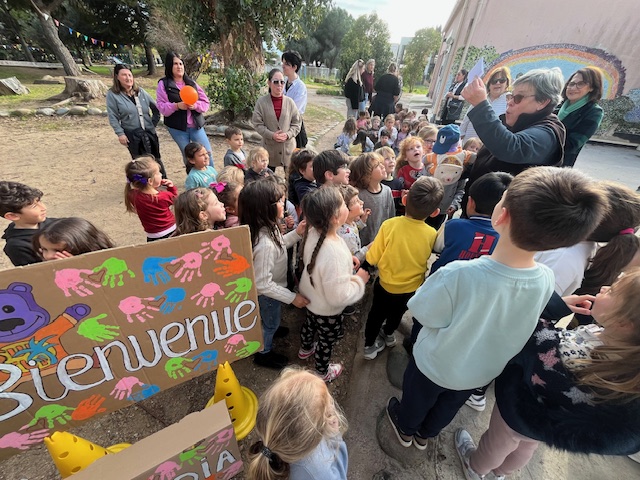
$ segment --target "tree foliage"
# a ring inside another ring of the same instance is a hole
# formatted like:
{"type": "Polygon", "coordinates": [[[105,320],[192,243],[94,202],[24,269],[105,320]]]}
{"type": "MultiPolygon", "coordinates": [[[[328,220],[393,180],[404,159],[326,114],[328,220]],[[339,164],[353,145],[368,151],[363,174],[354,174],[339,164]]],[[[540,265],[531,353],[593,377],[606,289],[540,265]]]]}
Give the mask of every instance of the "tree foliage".
{"type": "Polygon", "coordinates": [[[460,62],[464,48],[459,48],[457,52],[454,61],[455,68],[452,69],[452,73],[462,68],[469,70],[474,66],[481,57],[483,57],[486,66],[490,64],[499,57],[499,55],[494,46],[486,46],[479,48],[481,47],[469,46],[465,60],[464,65],[460,65],[460,62]]]}
{"type": "Polygon", "coordinates": [[[441,33],[440,29],[430,28],[424,28],[417,31],[415,35],[405,49],[404,58],[404,66],[402,73],[405,84],[409,86],[409,91],[413,91],[413,86],[420,81],[430,56],[436,53],[441,41],[441,33]]]}
{"type": "Polygon", "coordinates": [[[376,59],[376,78],[386,72],[388,66],[392,58],[392,53],[390,47],[390,36],[387,23],[375,13],[371,14],[358,17],[354,22],[349,30],[344,36],[342,40],[342,45],[338,65],[341,77],[346,75],[353,63],[359,59],[366,61],[371,58],[376,59]]]}

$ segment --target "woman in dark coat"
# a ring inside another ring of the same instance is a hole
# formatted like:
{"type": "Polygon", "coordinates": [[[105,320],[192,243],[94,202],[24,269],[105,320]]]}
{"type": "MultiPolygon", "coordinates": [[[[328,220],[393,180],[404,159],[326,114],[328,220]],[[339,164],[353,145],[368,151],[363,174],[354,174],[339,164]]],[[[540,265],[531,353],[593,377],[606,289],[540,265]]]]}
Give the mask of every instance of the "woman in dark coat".
{"type": "Polygon", "coordinates": [[[375,115],[379,115],[381,119],[384,119],[387,115],[395,113],[395,104],[398,99],[401,92],[400,84],[397,75],[397,67],[395,63],[391,63],[388,68],[388,72],[381,76],[376,83],[375,86],[376,95],[373,104],[373,108],[375,115]]]}
{"type": "Polygon", "coordinates": [[[345,78],[344,91],[346,99],[347,109],[347,118],[351,117],[358,118],[358,112],[365,110],[365,94],[364,85],[361,76],[364,71],[365,65],[363,60],[358,59],[352,66],[345,78]]]}

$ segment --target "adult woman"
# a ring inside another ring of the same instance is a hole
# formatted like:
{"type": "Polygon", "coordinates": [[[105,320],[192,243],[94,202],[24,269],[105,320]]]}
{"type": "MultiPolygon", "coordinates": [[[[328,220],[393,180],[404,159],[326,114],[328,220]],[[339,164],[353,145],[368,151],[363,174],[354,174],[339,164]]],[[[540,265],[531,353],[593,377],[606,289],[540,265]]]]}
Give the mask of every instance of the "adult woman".
{"type": "Polygon", "coordinates": [[[269,152],[269,166],[274,169],[278,166],[288,167],[294,149],[296,144],[295,139],[301,128],[301,117],[295,103],[291,98],[284,96],[285,82],[283,72],[274,67],[268,74],[269,93],[258,99],[253,113],[252,122],[256,130],[262,137],[262,146],[269,152]]]}
{"type": "Polygon", "coordinates": [[[363,60],[358,59],[351,67],[345,78],[344,93],[345,93],[347,108],[347,118],[351,117],[358,118],[358,112],[365,110],[365,92],[363,82],[361,76],[364,71],[365,66],[363,60]]]}
{"type": "Polygon", "coordinates": [[[454,80],[445,96],[445,101],[440,114],[440,123],[443,125],[451,124],[458,120],[461,114],[465,98],[461,94],[463,89],[467,83],[468,70],[462,69],[455,74],[454,80]]]}
{"type": "MultiPolygon", "coordinates": [[[[487,99],[491,105],[496,115],[500,116],[506,112],[507,104],[508,89],[511,83],[510,71],[508,67],[501,67],[492,72],[489,78],[489,81],[486,86],[488,95],[487,99]]],[[[468,116],[468,112],[474,107],[471,106],[464,118],[460,127],[460,134],[461,140],[466,140],[477,136],[476,132],[468,116]]]]}
{"type": "Polygon", "coordinates": [[[540,165],[557,166],[562,165],[566,132],[564,126],[552,112],[560,100],[563,81],[561,70],[557,68],[531,70],[514,81],[512,96],[508,101],[505,115],[498,118],[487,98],[487,90],[481,79],[477,78],[468,84],[462,92],[462,96],[474,107],[468,114],[472,124],[484,146],[479,152],[469,174],[462,205],[466,205],[469,188],[475,180],[486,173],[501,171],[516,175],[527,168],[540,165]]]}
{"type": "Polygon", "coordinates": [[[601,98],[603,89],[601,73],[594,67],[586,67],[574,73],[564,87],[562,94],[564,100],[557,113],[558,117],[566,127],[567,134],[563,167],[573,167],[577,157],[582,148],[599,127],[603,117],[603,110],[596,102],[601,98]]]}
{"type": "Polygon", "coordinates": [[[186,145],[192,142],[197,142],[205,147],[209,156],[209,164],[213,166],[212,148],[203,127],[205,118],[202,114],[208,110],[210,105],[209,100],[203,89],[185,73],[183,61],[176,53],[168,52],[165,58],[165,76],[158,83],[156,96],[158,107],[164,118],[164,123],[173,139],[177,144],[183,157],[185,167],[189,172],[190,166],[184,152],[186,145]],[[198,100],[192,105],[187,104],[180,98],[180,90],[186,86],[190,86],[197,90],[198,100]]]}
{"type": "Polygon", "coordinates": [[[301,117],[301,126],[299,134],[296,137],[296,148],[305,148],[308,141],[306,132],[302,118],[306,109],[307,99],[307,89],[304,83],[300,79],[298,74],[302,64],[302,57],[298,52],[289,50],[283,53],[281,58],[282,62],[282,70],[287,79],[285,90],[285,95],[293,100],[297,107],[301,117]]]}
{"type": "Polygon", "coordinates": [[[146,91],[136,85],[131,71],[123,63],[114,67],[113,85],[107,94],[106,101],[109,122],[117,136],[120,143],[128,148],[132,158],[145,154],[152,154],[160,166],[162,177],[166,179],[166,172],[160,156],[159,143],[155,128],[160,118],[160,113],[155,102],[146,91]]]}
{"type": "Polygon", "coordinates": [[[365,71],[361,75],[362,80],[365,91],[365,107],[367,102],[371,102],[374,91],[374,79],[375,59],[369,59],[366,63],[365,67],[365,71]]]}
{"type": "Polygon", "coordinates": [[[397,75],[397,68],[396,64],[392,62],[388,68],[388,72],[381,76],[375,84],[375,88],[376,94],[373,108],[375,115],[379,115],[383,120],[387,115],[395,113],[395,104],[399,97],[401,90],[397,75]]]}

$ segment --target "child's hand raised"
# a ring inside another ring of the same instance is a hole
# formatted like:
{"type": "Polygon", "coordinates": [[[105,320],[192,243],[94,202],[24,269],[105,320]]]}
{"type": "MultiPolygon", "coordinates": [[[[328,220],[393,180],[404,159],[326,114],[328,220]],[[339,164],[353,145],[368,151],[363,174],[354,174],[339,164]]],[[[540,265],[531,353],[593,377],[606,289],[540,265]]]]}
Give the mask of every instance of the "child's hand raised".
{"type": "Polygon", "coordinates": [[[173,182],[167,179],[162,179],[161,181],[161,185],[166,187],[170,188],[174,186],[173,182]]]}
{"type": "Polygon", "coordinates": [[[296,229],[296,233],[300,236],[303,236],[306,228],[306,220],[302,220],[298,225],[296,229]]]}
{"type": "Polygon", "coordinates": [[[360,219],[362,222],[366,224],[367,221],[372,212],[370,208],[365,208],[363,212],[363,214],[361,214],[360,219]]]}
{"type": "Polygon", "coordinates": [[[591,295],[570,295],[562,297],[562,298],[572,312],[583,315],[590,315],[593,301],[595,301],[595,296],[591,295]]]}

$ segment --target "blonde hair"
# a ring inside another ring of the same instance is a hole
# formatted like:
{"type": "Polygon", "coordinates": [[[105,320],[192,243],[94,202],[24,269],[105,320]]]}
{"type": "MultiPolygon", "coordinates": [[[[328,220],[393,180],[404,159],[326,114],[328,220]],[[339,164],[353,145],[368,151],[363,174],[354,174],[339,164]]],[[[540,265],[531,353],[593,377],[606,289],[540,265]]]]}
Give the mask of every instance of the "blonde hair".
{"type": "Polygon", "coordinates": [[[419,129],[417,136],[419,137],[424,141],[429,137],[433,135],[437,136],[438,130],[438,128],[434,125],[429,124],[419,129]]]}
{"type": "Polygon", "coordinates": [[[269,154],[267,150],[263,147],[258,147],[250,151],[247,159],[247,163],[249,167],[253,168],[256,160],[260,158],[266,158],[269,162],[269,154]]]}
{"type": "Polygon", "coordinates": [[[399,153],[396,160],[395,174],[397,174],[401,168],[408,164],[408,162],[406,159],[406,153],[408,149],[416,143],[420,144],[424,147],[424,142],[421,136],[420,135],[416,136],[411,136],[407,137],[401,142],[400,147],[399,153]]]}
{"type": "Polygon", "coordinates": [[[358,59],[352,65],[344,80],[346,82],[351,78],[358,84],[362,85],[361,74],[359,69],[365,66],[364,60],[358,59]]]}
{"type": "Polygon", "coordinates": [[[392,155],[395,160],[396,155],[394,151],[391,147],[387,146],[383,146],[375,150],[375,154],[376,153],[380,155],[384,158],[388,155],[392,155]]]}
{"type": "Polygon", "coordinates": [[[255,430],[260,439],[250,447],[249,463],[247,477],[256,480],[268,480],[288,477],[290,465],[308,456],[320,443],[325,438],[333,438],[346,431],[347,425],[346,419],[330,394],[324,381],[311,372],[290,367],[283,370],[280,376],[260,398],[255,430]]]}
{"type": "Polygon", "coordinates": [[[209,223],[201,217],[200,213],[205,211],[208,206],[208,199],[211,195],[215,195],[210,188],[199,187],[182,192],[174,201],[174,212],[176,220],[176,232],[175,236],[208,230],[210,227],[209,223]]]}
{"type": "Polygon", "coordinates": [[[468,150],[469,147],[475,145],[477,146],[479,151],[483,146],[483,142],[477,137],[472,137],[465,141],[465,142],[463,146],[463,150],[468,150]]]}
{"type": "Polygon", "coordinates": [[[223,182],[228,183],[232,182],[236,183],[240,185],[244,185],[244,181],[245,177],[243,168],[236,165],[231,165],[224,167],[217,177],[217,182],[223,182]]]}

